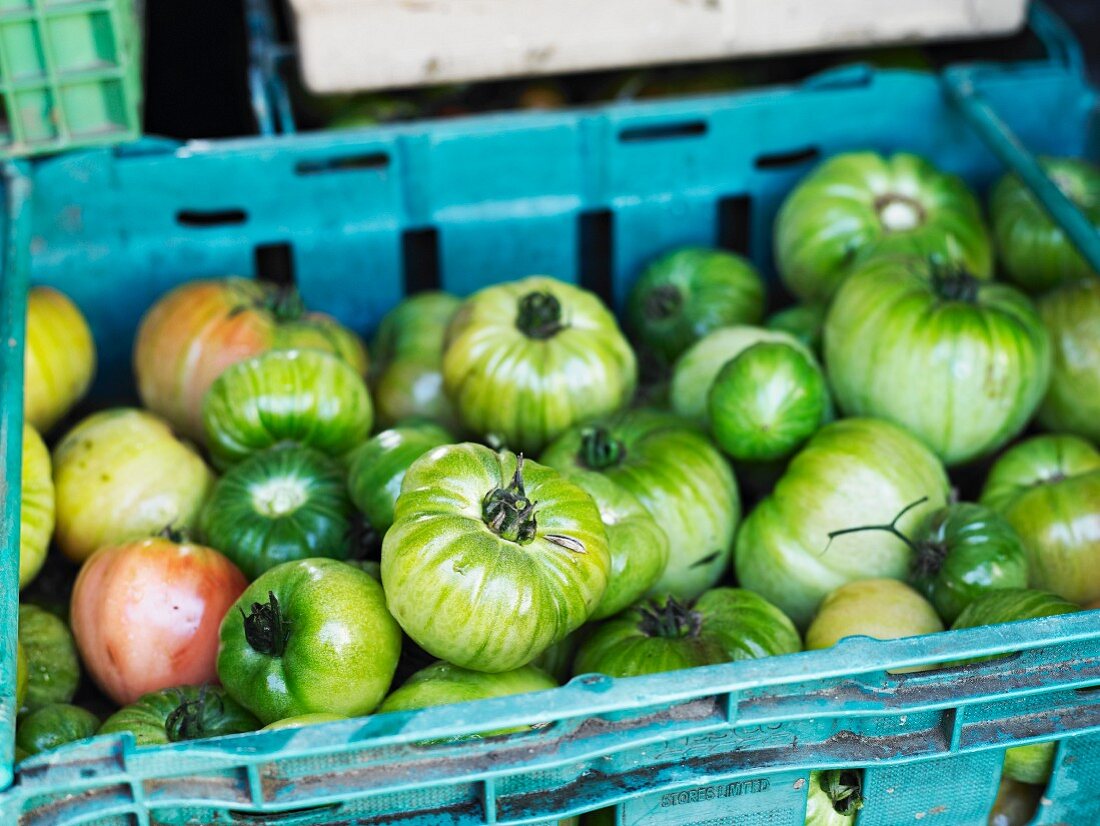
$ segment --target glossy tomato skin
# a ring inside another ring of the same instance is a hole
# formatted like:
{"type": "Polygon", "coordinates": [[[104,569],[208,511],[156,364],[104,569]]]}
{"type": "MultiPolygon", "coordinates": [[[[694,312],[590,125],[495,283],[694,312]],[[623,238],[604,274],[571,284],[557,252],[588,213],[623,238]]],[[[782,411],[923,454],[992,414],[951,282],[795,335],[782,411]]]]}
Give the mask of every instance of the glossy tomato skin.
{"type": "Polygon", "coordinates": [[[456,313],[448,330],[443,366],[445,388],[467,430],[479,437],[492,437],[513,450],[534,454],[552,439],[576,423],[621,409],[632,397],[638,376],[635,356],[612,315],[593,293],[549,277],[533,276],[522,280],[488,287],[471,296],[456,313]]]}
{"type": "Polygon", "coordinates": [[[306,312],[297,296],[265,282],[233,277],[221,280],[188,282],[167,293],[144,315],[135,340],[133,359],[139,394],[144,406],[164,417],[174,428],[196,442],[204,438],[201,415],[203,398],[212,383],[228,366],[271,349],[301,347],[320,348],[344,358],[359,375],[365,375],[368,366],[365,348],[359,338],[326,315],[306,312]]]}
{"type": "Polygon", "coordinates": [[[614,677],[625,677],[797,652],[801,649],[801,640],[791,621],[779,609],[757,594],[737,588],[715,588],[686,604],[663,596],[640,603],[600,626],[581,644],[574,665],[575,673],[602,673],[614,677]]]}
{"type": "Polygon", "coordinates": [[[456,432],[460,426],[454,407],[444,391],[442,368],[445,332],[453,316],[461,304],[461,300],[449,294],[435,291],[416,294],[405,299],[382,318],[373,345],[374,360],[371,381],[372,396],[375,403],[379,422],[384,428],[392,427],[408,419],[418,418],[435,422],[449,431],[456,432]]]}
{"type": "Polygon", "coordinates": [[[1100,279],[1091,277],[1053,290],[1038,299],[1039,312],[1051,336],[1053,356],[1050,386],[1037,414],[1039,421],[1047,430],[1073,434],[1100,444],[1100,279]]]}
{"type": "Polygon", "coordinates": [[[361,570],[337,560],[319,558],[284,563],[264,573],[242,594],[236,606],[226,614],[221,627],[217,672],[227,693],[266,724],[302,714],[325,712],[351,717],[371,713],[384,696],[393,677],[401,647],[400,629],[387,611],[380,583],[361,570]]]}
{"type": "Polygon", "coordinates": [[[742,587],[762,593],[804,629],[824,596],[847,581],[874,577],[905,578],[912,563],[912,550],[900,539],[875,532],[841,535],[830,541],[828,533],[861,525],[888,523],[905,507],[927,496],[926,500],[907,512],[897,526],[909,536],[927,513],[945,505],[950,485],[943,467],[933,453],[912,435],[884,421],[858,418],[838,420],[820,429],[792,459],[770,495],[760,502],[747,517],[738,533],[734,569],[742,587]]]}
{"type": "Polygon", "coordinates": [[[570,430],[549,446],[540,457],[544,464],[564,470],[571,468],[598,471],[635,496],[663,529],[669,541],[669,563],[649,593],[670,593],[682,599],[694,598],[716,583],[727,569],[740,514],[740,500],[735,479],[727,461],[705,435],[679,417],[650,410],[633,410],[570,430]]]}
{"type": "Polygon", "coordinates": [[[71,604],[71,626],[82,659],[90,675],[107,695],[123,706],[150,692],[179,685],[199,685],[216,679],[215,661],[217,652],[219,623],[248,584],[242,574],[226,557],[212,549],[197,545],[176,543],[166,539],[154,538],[103,548],[83,565],[74,586],[71,604]]]}
{"type": "Polygon", "coordinates": [[[827,316],[824,340],[825,364],[839,407],[850,415],[883,418],[905,427],[926,442],[950,467],[994,452],[1021,431],[1045,395],[1050,376],[1051,354],[1049,336],[1032,302],[1016,289],[999,283],[982,282],[964,274],[942,273],[934,263],[916,259],[878,259],[852,273],[838,292],[827,316]]]}
{"type": "Polygon", "coordinates": [[[35,578],[44,564],[55,523],[56,507],[50,455],[39,434],[30,425],[24,424],[22,454],[20,535],[19,584],[21,589],[35,578]]]}
{"type": "Polygon", "coordinates": [[[382,542],[381,573],[389,608],[406,633],[427,652],[465,668],[495,673],[521,667],[588,620],[606,590],[610,564],[606,533],[595,503],[587,493],[552,469],[527,460],[520,471],[516,455],[506,451],[498,453],[481,445],[467,443],[438,447],[419,458],[407,471],[396,507],[394,523],[382,542]]]}
{"type": "Polygon", "coordinates": [[[935,255],[946,263],[959,264],[980,279],[992,276],[992,249],[977,200],[959,178],[941,172],[923,158],[905,152],[886,157],[870,152],[851,152],[828,159],[811,172],[785,200],[776,219],[774,240],[777,267],[786,286],[803,301],[828,302],[843,282],[853,264],[874,256],[916,255],[923,258],[935,255]]]}
{"type": "Polygon", "coordinates": [[[714,329],[737,324],[756,324],[764,313],[764,284],[754,266],[746,258],[720,250],[692,247],[674,251],[657,259],[648,266],[631,289],[626,306],[626,324],[636,341],[670,365],[691,344],[714,329]]]}
{"type": "Polygon", "coordinates": [[[387,429],[375,435],[353,452],[349,462],[347,487],[352,501],[379,535],[384,535],[393,522],[395,505],[407,469],[417,459],[429,450],[453,442],[452,436],[444,429],[430,422],[419,422],[387,429]]]}
{"type": "MultiPolygon", "coordinates": [[[[1029,292],[1038,293],[1059,285],[1092,277],[1092,270],[1062,229],[1053,221],[1028,188],[1014,173],[1007,173],[996,185],[992,193],[990,205],[993,229],[1003,264],[1009,278],[1029,292]]],[[[1100,229],[1100,169],[1081,159],[1044,157],[1039,160],[1040,165],[1062,193],[1072,201],[1096,227],[1100,229]]]]}
{"type": "Polygon", "coordinates": [[[217,467],[225,469],[258,452],[285,441],[314,448],[330,456],[341,456],[365,439],[371,428],[373,413],[369,394],[363,378],[342,359],[319,350],[275,350],[237,363],[226,369],[212,384],[203,404],[203,421],[212,460],[217,467]]]}
{"type": "Polygon", "coordinates": [[[22,604],[19,608],[19,621],[18,638],[26,659],[27,667],[27,685],[23,708],[31,710],[47,705],[59,703],[68,703],[76,693],[80,677],[80,667],[75,642],[69,629],[63,620],[42,608],[32,604],[22,604]]]}
{"type": "Polygon", "coordinates": [[[107,718],[99,729],[99,734],[114,734],[130,732],[138,746],[165,745],[169,743],[249,732],[259,728],[259,721],[246,709],[236,702],[220,687],[210,685],[173,687],[145,694],[107,718]]]}
{"type": "Polygon", "coordinates": [[[768,329],[785,332],[793,336],[816,354],[820,354],[824,325],[827,309],[826,305],[818,303],[802,303],[780,310],[765,319],[763,326],[768,329]]]}
{"type": "Polygon", "coordinates": [[[255,454],[233,467],[217,481],[199,516],[199,532],[207,544],[223,552],[251,581],[270,568],[288,561],[317,557],[346,559],[350,553],[352,506],[347,494],[344,474],[336,461],[314,449],[296,446],[276,446],[255,454]]]}
{"type": "Polygon", "coordinates": [[[39,286],[31,289],[28,296],[24,367],[24,420],[38,432],[46,433],[85,395],[95,373],[96,353],[90,329],[78,308],[63,294],[51,288],[39,286]]]}
{"type": "Polygon", "coordinates": [[[94,714],[78,706],[57,703],[42,706],[23,717],[17,726],[16,745],[30,755],[47,751],[68,743],[94,736],[99,729],[100,721],[94,714]]]}
{"type": "Polygon", "coordinates": [[[1100,598],[1100,583],[1096,575],[1100,560],[1100,451],[1084,440],[1070,435],[1044,435],[1025,440],[1006,451],[991,468],[980,498],[981,502],[1004,516],[1017,532],[1028,555],[1029,587],[1051,591],[1072,602],[1083,604],[1100,598]]]}
{"type": "Polygon", "coordinates": [[[211,472],[192,446],[177,440],[165,422],[148,412],[127,408],[117,408],[92,414],[69,431],[53,450],[53,465],[57,513],[55,539],[62,552],[76,563],[84,561],[98,548],[156,534],[167,527],[184,531],[192,527],[214,480],[211,472]]]}

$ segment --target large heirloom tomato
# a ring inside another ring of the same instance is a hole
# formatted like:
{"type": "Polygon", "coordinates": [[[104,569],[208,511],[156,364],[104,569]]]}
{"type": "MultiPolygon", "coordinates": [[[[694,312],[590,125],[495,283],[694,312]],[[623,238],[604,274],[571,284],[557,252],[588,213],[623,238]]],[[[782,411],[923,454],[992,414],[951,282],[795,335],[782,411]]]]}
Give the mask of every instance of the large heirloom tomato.
{"type": "Polygon", "coordinates": [[[1003,515],[1016,530],[1028,554],[1030,587],[1051,591],[1076,603],[1084,604],[1100,598],[1100,483],[1100,451],[1081,438],[1065,435],[1045,435],[1024,441],[1005,452],[994,464],[986,481],[979,501],[1003,515]]]}
{"type": "Polygon", "coordinates": [[[341,456],[363,441],[370,431],[373,415],[369,393],[361,376],[341,359],[318,349],[271,351],[228,367],[212,384],[203,404],[203,417],[210,454],[215,465],[224,469],[276,444],[290,442],[314,448],[331,456],[341,456]]]}
{"type": "Polygon", "coordinates": [[[589,619],[606,590],[610,568],[607,536],[596,505],[588,494],[554,470],[480,445],[466,443],[436,448],[418,459],[407,471],[396,506],[395,521],[383,540],[381,573],[389,609],[408,635],[430,654],[463,667],[486,672],[508,671],[526,664],[589,619]]]}
{"type": "Polygon", "coordinates": [[[156,534],[168,527],[181,531],[191,528],[213,482],[213,476],[199,455],[188,445],[177,440],[168,426],[159,418],[146,412],[125,407],[98,412],[80,422],[55,447],[53,458],[56,499],[56,544],[72,560],[80,563],[100,547],[156,534]]]}
{"type": "Polygon", "coordinates": [[[735,571],[742,586],[759,592],[780,607],[801,627],[806,627],[824,596],[848,581],[883,577],[905,579],[912,563],[912,550],[901,538],[873,533],[853,532],[830,537],[830,533],[861,525],[887,523],[905,509],[896,525],[908,535],[930,511],[945,505],[950,484],[941,463],[920,441],[898,427],[879,420],[855,418],[836,421],[819,430],[793,459],[771,493],[747,516],[737,536],[735,571]]]}
{"type": "Polygon", "coordinates": [[[197,685],[214,680],[219,626],[227,611],[248,584],[239,570],[221,554],[206,547],[154,538],[101,549],[83,565],[74,586],[71,603],[71,626],[86,669],[103,691],[121,705],[131,702],[148,692],[180,685],[197,685]]]}
{"type": "Polygon", "coordinates": [[[1050,379],[1050,338],[1031,300],[1015,289],[998,283],[983,282],[963,272],[946,270],[926,259],[904,259],[877,259],[852,274],[838,292],[828,312],[824,340],[825,366],[839,406],[850,415],[884,418],[908,429],[928,444],[950,466],[994,452],[1022,429],[1039,405],[1050,379]]]}
{"type": "Polygon", "coordinates": [[[204,438],[201,416],[203,397],[215,379],[229,366],[270,349],[317,348],[339,355],[360,375],[367,374],[367,353],[359,338],[325,314],[307,312],[296,292],[267,283],[241,278],[229,278],[220,280],[188,282],[165,294],[144,316],[135,340],[133,358],[139,394],[144,405],[165,418],[174,428],[195,441],[204,438]]]}
{"type": "Polygon", "coordinates": [[[51,471],[50,455],[40,436],[29,424],[24,424],[22,454],[19,576],[20,589],[36,577],[45,561],[55,522],[55,494],[51,471]]]}
{"type": "Polygon", "coordinates": [[[1053,356],[1050,386],[1037,414],[1040,423],[1050,430],[1075,434],[1100,444],[1100,278],[1090,277],[1083,281],[1053,290],[1038,300],[1039,312],[1051,336],[1053,356]]]}
{"type": "Polygon", "coordinates": [[[669,539],[669,563],[650,593],[668,592],[681,599],[695,598],[716,583],[727,570],[734,536],[740,516],[740,500],[734,475],[724,457],[703,434],[678,417],[649,410],[636,410],[575,428],[551,444],[540,457],[542,462],[558,469],[578,468],[600,472],[633,495],[645,506],[669,539]]]}
{"type": "Polygon", "coordinates": [[[99,734],[131,733],[138,746],[158,745],[254,731],[260,726],[256,718],[218,687],[206,685],[174,687],[146,694],[109,717],[99,729],[99,734]]]}
{"type": "Polygon", "coordinates": [[[459,424],[453,406],[444,391],[442,369],[445,332],[461,301],[457,297],[441,292],[425,292],[407,298],[390,311],[381,321],[373,345],[371,388],[379,422],[383,427],[390,427],[407,419],[418,418],[433,421],[450,430],[458,430],[459,424]]]}
{"type": "MultiPolygon", "coordinates": [[[[1008,277],[1030,292],[1041,292],[1052,287],[1092,276],[1092,269],[1058,225],[1054,222],[1029,189],[1014,173],[1008,173],[1001,179],[993,190],[990,205],[994,234],[1008,277]]],[[[1041,158],[1040,164],[1053,182],[1083,213],[1100,231],[1100,169],[1082,160],[1071,158],[1041,158]]]]}
{"type": "Polygon", "coordinates": [[[573,424],[620,409],[628,403],[635,389],[637,369],[634,354],[611,314],[593,293],[549,277],[533,276],[522,280],[486,288],[467,299],[451,322],[443,366],[445,386],[466,428],[479,436],[500,439],[509,449],[533,453],[573,424]]]}
{"type": "Polygon", "coordinates": [[[94,375],[96,356],[93,339],[86,321],[75,305],[62,293],[47,287],[36,287],[30,291],[28,298],[24,368],[24,409],[26,422],[40,432],[46,432],[84,396],[94,375]]]}

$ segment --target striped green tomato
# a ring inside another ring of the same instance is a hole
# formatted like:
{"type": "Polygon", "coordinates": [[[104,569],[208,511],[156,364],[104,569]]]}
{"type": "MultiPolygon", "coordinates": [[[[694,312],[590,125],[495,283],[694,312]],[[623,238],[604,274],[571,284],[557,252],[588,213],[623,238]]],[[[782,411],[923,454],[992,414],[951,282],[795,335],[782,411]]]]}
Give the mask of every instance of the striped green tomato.
{"type": "Polygon", "coordinates": [[[1052,290],[1038,299],[1039,312],[1051,336],[1053,356],[1050,386],[1038,412],[1039,422],[1049,430],[1074,434],[1100,444],[1100,279],[1090,278],[1052,290]]]}

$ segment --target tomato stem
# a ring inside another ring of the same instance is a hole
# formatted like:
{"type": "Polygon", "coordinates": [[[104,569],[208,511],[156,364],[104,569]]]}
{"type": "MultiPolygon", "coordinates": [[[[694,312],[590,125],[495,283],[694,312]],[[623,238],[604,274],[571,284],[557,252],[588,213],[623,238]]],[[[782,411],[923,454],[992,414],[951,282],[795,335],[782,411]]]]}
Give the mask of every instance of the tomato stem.
{"type": "Polygon", "coordinates": [[[959,301],[973,304],[977,298],[981,281],[960,267],[946,264],[936,256],[931,262],[931,281],[936,294],[942,299],[948,301],[959,301]]]}
{"type": "Polygon", "coordinates": [[[523,296],[520,300],[515,326],[526,336],[539,340],[551,338],[566,327],[562,320],[562,309],[559,300],[549,291],[534,291],[523,296]]]}
{"type": "Polygon", "coordinates": [[[639,609],[641,617],[638,628],[644,634],[650,637],[672,638],[697,637],[702,629],[702,615],[692,609],[692,603],[682,603],[673,597],[668,597],[663,604],[658,599],[653,599],[639,609]]]}
{"type": "Polygon", "coordinates": [[[828,543],[823,552],[827,551],[836,537],[843,535],[867,531],[883,531],[891,534],[902,540],[919,558],[922,552],[920,546],[898,528],[897,524],[904,515],[916,507],[928,501],[929,496],[925,496],[908,504],[899,511],[888,524],[873,524],[835,530],[828,533],[828,543]]]}
{"type": "Polygon", "coordinates": [[[888,232],[901,232],[913,230],[925,223],[926,217],[925,209],[920,202],[908,196],[892,193],[888,193],[875,199],[874,205],[881,224],[888,232]]]}
{"type": "Polygon", "coordinates": [[[672,284],[664,284],[654,288],[645,297],[643,307],[643,313],[648,320],[657,321],[666,319],[678,313],[683,303],[683,298],[680,290],[672,284]]]}
{"type": "Polygon", "coordinates": [[[495,488],[487,493],[483,500],[483,520],[492,531],[504,539],[521,544],[527,544],[535,538],[537,527],[535,510],[536,503],[526,496],[522,474],[523,458],[522,453],[518,458],[515,472],[509,485],[503,488],[495,488]]]}
{"type": "Polygon", "coordinates": [[[258,653],[274,656],[281,656],[285,649],[290,633],[290,626],[281,613],[278,601],[273,592],[269,591],[269,601],[265,604],[254,602],[251,606],[249,614],[245,614],[243,608],[238,607],[243,618],[246,641],[258,653]]]}
{"type": "Polygon", "coordinates": [[[584,466],[593,470],[603,470],[621,463],[625,456],[625,447],[621,440],[616,439],[605,427],[592,427],[583,429],[581,436],[580,459],[584,466]]]}
{"type": "Polygon", "coordinates": [[[278,288],[267,303],[267,307],[279,322],[284,322],[298,321],[305,313],[305,306],[300,294],[294,286],[288,285],[278,288]]]}
{"type": "Polygon", "coordinates": [[[180,692],[181,704],[166,717],[166,733],[170,743],[203,738],[206,732],[206,719],[208,713],[221,714],[225,708],[218,694],[209,694],[205,685],[200,688],[198,697],[193,700],[183,700],[183,696],[180,692]]]}
{"type": "Polygon", "coordinates": [[[822,788],[830,798],[834,810],[839,814],[846,817],[853,816],[863,805],[860,773],[856,770],[830,770],[822,773],[820,781],[822,788]]]}

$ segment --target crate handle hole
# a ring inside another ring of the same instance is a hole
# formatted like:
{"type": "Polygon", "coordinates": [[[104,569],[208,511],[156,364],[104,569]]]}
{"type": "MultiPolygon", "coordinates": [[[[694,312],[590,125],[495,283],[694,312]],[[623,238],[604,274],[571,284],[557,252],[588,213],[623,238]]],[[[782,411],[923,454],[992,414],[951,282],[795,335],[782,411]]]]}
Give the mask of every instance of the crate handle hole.
{"type": "Polygon", "coordinates": [[[295,284],[295,274],[293,256],[291,244],[283,242],[256,245],[253,255],[256,279],[281,286],[288,287],[295,284]]]}
{"type": "Polygon", "coordinates": [[[406,294],[411,295],[415,293],[440,289],[441,285],[439,239],[438,229],[429,227],[421,229],[412,229],[404,231],[402,235],[402,254],[404,285],[406,294]]]}
{"type": "Polygon", "coordinates": [[[184,226],[202,228],[231,225],[239,225],[245,223],[247,215],[243,209],[224,209],[222,210],[180,210],[176,215],[176,219],[179,224],[184,226]]]}
{"type": "Polygon", "coordinates": [[[619,134],[619,140],[625,143],[687,138],[702,136],[708,132],[708,122],[701,120],[692,120],[675,123],[663,123],[641,126],[626,127],[619,134]]]}
{"type": "Polygon", "coordinates": [[[390,163],[390,155],[384,152],[372,152],[368,153],[312,160],[299,161],[294,168],[296,175],[310,175],[369,169],[387,169],[390,163]]]}
{"type": "Polygon", "coordinates": [[[267,824],[272,823],[283,824],[306,823],[313,824],[323,822],[316,815],[335,814],[340,808],[341,804],[336,803],[326,805],[273,812],[251,812],[230,810],[229,814],[233,822],[252,824],[267,824]]]}
{"type": "Polygon", "coordinates": [[[820,158],[822,152],[816,147],[808,147],[785,152],[767,154],[758,156],[753,163],[755,167],[762,170],[779,169],[807,164],[820,158]]]}

